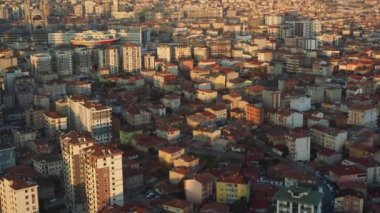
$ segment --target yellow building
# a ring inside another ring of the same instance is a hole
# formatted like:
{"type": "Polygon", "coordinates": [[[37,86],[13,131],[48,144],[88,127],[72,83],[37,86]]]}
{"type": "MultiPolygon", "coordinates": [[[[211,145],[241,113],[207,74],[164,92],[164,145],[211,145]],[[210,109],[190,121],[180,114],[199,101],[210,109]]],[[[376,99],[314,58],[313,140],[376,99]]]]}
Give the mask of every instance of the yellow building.
{"type": "Polygon", "coordinates": [[[240,199],[243,198],[248,202],[249,200],[250,190],[250,186],[248,182],[241,175],[237,173],[229,175],[224,175],[219,178],[218,179],[216,185],[216,198],[219,203],[231,204],[240,199]]]}
{"type": "Polygon", "coordinates": [[[185,150],[183,147],[175,146],[169,146],[160,149],[158,155],[159,153],[159,160],[164,163],[169,165],[173,164],[174,160],[175,160],[181,157],[185,154],[185,150]]]}

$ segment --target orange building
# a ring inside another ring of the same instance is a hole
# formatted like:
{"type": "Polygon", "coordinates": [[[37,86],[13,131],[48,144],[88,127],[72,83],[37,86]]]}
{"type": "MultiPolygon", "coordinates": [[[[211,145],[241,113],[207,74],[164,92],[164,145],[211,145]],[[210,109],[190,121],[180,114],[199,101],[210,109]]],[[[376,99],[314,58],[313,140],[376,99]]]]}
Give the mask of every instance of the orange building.
{"type": "Polygon", "coordinates": [[[262,124],[264,120],[264,112],[263,108],[261,108],[251,104],[247,104],[246,107],[246,120],[253,124],[258,125],[262,124]]]}

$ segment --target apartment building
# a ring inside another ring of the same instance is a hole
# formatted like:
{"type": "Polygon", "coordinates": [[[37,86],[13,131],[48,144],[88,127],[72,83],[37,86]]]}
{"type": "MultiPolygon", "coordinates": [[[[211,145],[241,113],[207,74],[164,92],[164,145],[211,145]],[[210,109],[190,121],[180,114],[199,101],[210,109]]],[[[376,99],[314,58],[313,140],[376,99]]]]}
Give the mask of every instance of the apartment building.
{"type": "Polygon", "coordinates": [[[25,110],[25,124],[27,128],[42,129],[44,128],[44,109],[41,107],[32,107],[25,110]]]}
{"type": "Polygon", "coordinates": [[[109,145],[101,145],[95,144],[95,145],[84,149],[82,153],[85,173],[84,178],[87,212],[92,213],[97,213],[99,210],[108,205],[116,205],[120,206],[124,205],[123,182],[122,159],[122,152],[114,147],[109,145]]]}
{"type": "Polygon", "coordinates": [[[15,213],[39,213],[38,190],[38,186],[35,182],[20,180],[22,179],[6,178],[5,177],[0,179],[0,194],[1,212],[6,213],[10,212],[15,213]]]}
{"type": "Polygon", "coordinates": [[[275,203],[275,212],[278,213],[288,212],[291,213],[301,212],[306,213],[322,213],[322,202],[323,194],[319,192],[313,191],[309,188],[301,187],[281,187],[274,196],[273,199],[275,203]]]}
{"type": "Polygon", "coordinates": [[[371,105],[355,105],[357,106],[353,106],[349,107],[348,112],[348,117],[347,122],[348,124],[357,125],[363,126],[371,128],[375,128],[377,124],[377,121],[378,111],[376,107],[371,105]]]}
{"type": "Polygon", "coordinates": [[[245,117],[247,121],[255,125],[259,125],[263,124],[264,120],[264,109],[260,107],[256,106],[252,104],[247,104],[245,108],[245,117]]]}
{"type": "Polygon", "coordinates": [[[143,57],[143,59],[144,69],[151,70],[155,70],[155,56],[151,53],[146,53],[143,57]]]}
{"type": "Polygon", "coordinates": [[[118,73],[119,71],[119,65],[120,61],[119,50],[117,46],[109,46],[104,49],[100,50],[101,52],[98,57],[99,57],[99,67],[102,68],[108,68],[111,75],[112,74],[113,75],[118,73]]]}
{"type": "Polygon", "coordinates": [[[16,165],[15,147],[8,143],[3,141],[4,142],[0,143],[0,172],[3,173],[4,171],[5,170],[12,167],[16,165]]]}
{"type": "Polygon", "coordinates": [[[76,48],[74,52],[74,70],[79,73],[89,73],[93,68],[93,53],[91,49],[87,48],[76,48]]]}
{"type": "Polygon", "coordinates": [[[208,47],[204,46],[196,46],[198,47],[194,47],[193,50],[194,58],[200,61],[201,60],[207,60],[209,57],[209,51],[208,47]]]}
{"type": "Polygon", "coordinates": [[[310,160],[310,151],[311,147],[310,146],[310,136],[309,136],[307,131],[303,130],[295,130],[286,135],[287,146],[288,148],[290,157],[295,161],[306,161],[310,160]]]}
{"type": "Polygon", "coordinates": [[[64,131],[68,129],[68,120],[66,116],[58,112],[52,111],[48,112],[45,112],[44,115],[45,132],[47,135],[49,139],[56,139],[60,133],[60,132],[64,131]]]}
{"type": "Polygon", "coordinates": [[[62,152],[63,164],[63,172],[65,197],[65,203],[67,208],[74,213],[87,213],[86,205],[85,184],[85,166],[82,154],[83,150],[94,145],[94,141],[89,133],[80,133],[72,131],[66,134],[60,136],[60,143],[62,152]]]}
{"type": "Polygon", "coordinates": [[[246,200],[248,202],[250,198],[250,186],[249,181],[245,180],[243,176],[237,173],[234,174],[224,175],[223,175],[217,179],[216,184],[216,200],[220,203],[231,204],[238,200],[242,198],[246,200]]]}
{"type": "Polygon", "coordinates": [[[161,45],[157,47],[157,58],[160,59],[164,60],[167,63],[171,62],[171,47],[168,45],[161,45]]]}
{"type": "Polygon", "coordinates": [[[62,170],[63,168],[62,163],[62,159],[60,155],[52,154],[42,154],[36,156],[32,158],[34,171],[35,170],[45,176],[58,176],[62,175],[62,170]]]}
{"type": "Polygon", "coordinates": [[[92,136],[97,142],[102,143],[110,142],[112,137],[111,131],[112,131],[111,113],[112,109],[106,105],[93,101],[88,100],[85,96],[72,96],[68,98],[69,116],[71,127],[80,132],[85,131],[90,132],[92,136]]]}
{"type": "Polygon", "coordinates": [[[347,131],[345,130],[340,130],[335,128],[322,126],[318,124],[311,127],[310,130],[311,141],[312,143],[325,148],[337,151],[337,152],[341,151],[347,139],[347,131]]]}
{"type": "Polygon", "coordinates": [[[57,75],[61,76],[69,75],[73,74],[73,55],[71,51],[56,51],[53,58],[54,60],[54,67],[55,71],[59,74],[57,75]]]}
{"type": "Polygon", "coordinates": [[[177,46],[174,48],[174,52],[175,60],[178,61],[179,59],[190,58],[191,58],[192,54],[191,53],[191,47],[187,46],[177,46]]]}
{"type": "Polygon", "coordinates": [[[160,162],[162,162],[169,165],[172,165],[174,161],[175,160],[185,155],[185,150],[183,147],[175,146],[169,146],[167,147],[166,147],[159,149],[159,153],[158,154],[160,162]]]}
{"type": "Polygon", "coordinates": [[[34,74],[38,74],[47,73],[51,72],[52,66],[52,58],[50,54],[46,53],[36,53],[38,54],[33,54],[30,56],[30,60],[32,72],[34,74]]]}
{"type": "Polygon", "coordinates": [[[185,180],[184,185],[184,189],[186,197],[186,200],[192,203],[198,204],[202,204],[203,201],[213,195],[213,180],[211,176],[207,174],[198,174],[193,177],[193,178],[185,180]]]}
{"type": "Polygon", "coordinates": [[[263,90],[262,92],[263,106],[266,108],[280,108],[281,106],[281,91],[269,90],[263,90]]]}
{"type": "Polygon", "coordinates": [[[122,45],[123,63],[123,68],[124,72],[127,72],[140,71],[142,67],[141,56],[141,46],[136,44],[131,43],[127,43],[122,45]]]}

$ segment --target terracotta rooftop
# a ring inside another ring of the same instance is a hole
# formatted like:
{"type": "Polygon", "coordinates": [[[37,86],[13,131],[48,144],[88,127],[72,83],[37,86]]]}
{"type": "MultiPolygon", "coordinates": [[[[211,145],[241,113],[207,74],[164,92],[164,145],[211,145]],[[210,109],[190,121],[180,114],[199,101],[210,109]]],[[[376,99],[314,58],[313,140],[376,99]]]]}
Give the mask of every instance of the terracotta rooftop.
{"type": "Polygon", "coordinates": [[[243,176],[237,173],[233,173],[235,174],[223,175],[222,176],[218,178],[217,182],[233,183],[238,184],[247,184],[249,183],[245,180],[243,176]]]}
{"type": "Polygon", "coordinates": [[[185,148],[178,146],[166,146],[168,147],[164,147],[159,150],[162,152],[166,152],[164,153],[172,154],[178,152],[183,149],[185,148]]]}
{"type": "Polygon", "coordinates": [[[330,169],[330,171],[336,175],[340,176],[351,175],[359,174],[363,174],[367,173],[365,171],[361,169],[356,166],[352,165],[337,165],[330,169]]]}

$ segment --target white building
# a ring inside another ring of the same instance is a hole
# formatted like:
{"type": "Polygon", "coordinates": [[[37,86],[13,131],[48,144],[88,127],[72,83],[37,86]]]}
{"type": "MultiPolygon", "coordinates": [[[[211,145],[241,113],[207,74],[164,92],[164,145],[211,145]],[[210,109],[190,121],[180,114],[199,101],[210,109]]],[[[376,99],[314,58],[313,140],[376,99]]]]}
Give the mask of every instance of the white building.
{"type": "Polygon", "coordinates": [[[38,54],[33,54],[30,56],[30,60],[32,72],[34,74],[50,73],[51,71],[51,64],[52,58],[50,54],[46,53],[36,53],[38,54]]]}
{"type": "Polygon", "coordinates": [[[319,192],[313,191],[309,188],[299,187],[281,187],[277,192],[273,198],[275,205],[275,213],[297,213],[301,212],[306,213],[322,213],[322,202],[323,194],[319,192]]]}
{"type": "Polygon", "coordinates": [[[50,139],[54,139],[63,131],[67,130],[68,128],[68,120],[66,116],[58,112],[50,111],[52,112],[45,112],[44,115],[45,133],[50,139]]]}
{"type": "Polygon", "coordinates": [[[300,96],[298,97],[294,97],[290,99],[290,109],[296,110],[302,112],[310,110],[311,106],[311,98],[307,96],[300,96]]]}
{"type": "Polygon", "coordinates": [[[297,130],[288,134],[286,137],[287,145],[289,152],[289,154],[294,161],[309,161],[310,159],[310,152],[311,146],[310,141],[310,137],[307,132],[301,130],[297,130]]]}
{"type": "Polygon", "coordinates": [[[62,159],[60,155],[52,154],[46,154],[44,155],[39,155],[35,157],[32,158],[34,171],[35,170],[45,176],[61,176],[63,167],[62,163],[62,159]]]}
{"type": "Polygon", "coordinates": [[[104,104],[98,103],[94,100],[90,101],[85,98],[81,97],[77,98],[77,97],[72,96],[68,98],[69,117],[71,128],[72,128],[79,132],[86,131],[90,132],[93,139],[100,143],[110,142],[112,137],[112,129],[111,113],[112,109],[104,104]]]}
{"type": "Polygon", "coordinates": [[[54,55],[54,67],[59,76],[69,75],[73,74],[73,64],[72,53],[69,51],[56,51],[54,55]]]}

